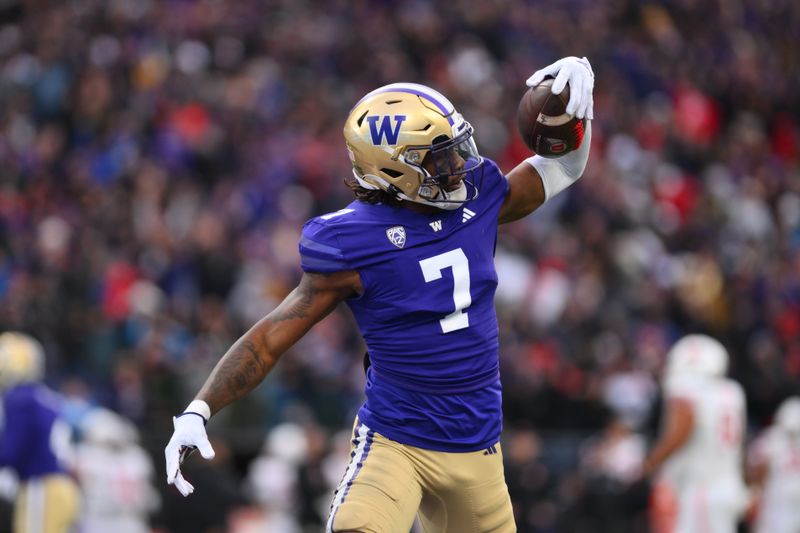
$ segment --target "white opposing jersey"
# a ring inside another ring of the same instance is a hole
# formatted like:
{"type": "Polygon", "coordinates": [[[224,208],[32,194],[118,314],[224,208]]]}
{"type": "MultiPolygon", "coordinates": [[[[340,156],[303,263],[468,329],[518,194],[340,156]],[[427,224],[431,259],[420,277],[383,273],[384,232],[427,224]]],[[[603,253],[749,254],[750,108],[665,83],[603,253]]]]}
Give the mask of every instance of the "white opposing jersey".
{"type": "Polygon", "coordinates": [[[128,444],[121,447],[107,446],[90,443],[81,443],[78,448],[76,467],[76,471],[84,496],[85,505],[81,531],[88,533],[149,533],[149,514],[159,507],[159,496],[153,484],[153,469],[151,461],[145,451],[135,444],[128,444]]]}
{"type": "Polygon", "coordinates": [[[665,390],[667,399],[682,398],[691,402],[694,416],[694,427],[688,441],[665,462],[661,473],[668,482],[678,489],[696,484],[713,484],[717,481],[738,487],[744,487],[742,467],[743,439],[745,423],[745,398],[741,386],[732,380],[724,378],[707,378],[697,379],[687,377],[667,383],[665,390]]]}
{"type": "Polygon", "coordinates": [[[792,436],[780,427],[772,426],[755,443],[753,449],[754,460],[767,466],[767,476],[763,490],[756,530],[761,533],[795,533],[800,531],[800,436],[792,436]]]}

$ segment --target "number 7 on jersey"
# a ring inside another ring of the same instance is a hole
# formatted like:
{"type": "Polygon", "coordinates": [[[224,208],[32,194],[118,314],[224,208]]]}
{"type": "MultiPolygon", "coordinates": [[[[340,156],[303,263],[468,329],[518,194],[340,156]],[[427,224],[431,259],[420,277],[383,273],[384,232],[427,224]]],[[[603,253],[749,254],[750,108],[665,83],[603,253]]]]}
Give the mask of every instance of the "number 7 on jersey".
{"type": "Polygon", "coordinates": [[[451,268],[453,276],[453,297],[455,308],[454,312],[444,317],[440,322],[443,333],[447,333],[469,327],[468,313],[464,311],[471,304],[469,262],[461,247],[457,249],[419,261],[420,266],[426,283],[442,279],[442,271],[447,268],[451,268]]]}

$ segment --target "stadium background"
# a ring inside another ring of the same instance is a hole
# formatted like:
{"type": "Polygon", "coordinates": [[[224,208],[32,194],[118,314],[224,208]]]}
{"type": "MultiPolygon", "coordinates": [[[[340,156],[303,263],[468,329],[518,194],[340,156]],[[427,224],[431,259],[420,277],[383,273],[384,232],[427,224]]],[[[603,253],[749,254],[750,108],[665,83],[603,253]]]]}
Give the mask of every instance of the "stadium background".
{"type": "Polygon", "coordinates": [[[273,307],[299,278],[297,239],[304,219],[342,207],[352,196],[341,182],[350,170],[340,131],[350,105],[370,89],[395,80],[430,84],[448,96],[475,127],[479,150],[506,169],[528,155],[514,130],[516,107],[529,74],[564,55],[589,56],[597,76],[592,156],[582,182],[526,220],[502,228],[497,256],[508,479],[521,532],[643,531],[644,489],[625,482],[658,423],[658,373],[669,344],[686,331],[703,331],[721,338],[732,354],[732,374],[746,387],[751,435],[767,424],[780,399],[800,391],[800,181],[799,176],[800,4],[791,0],[423,1],[116,0],[0,1],[0,328],[27,331],[41,340],[47,349],[48,383],[68,396],[76,420],[88,404],[109,406],[138,424],[142,443],[152,454],[163,502],[152,522],[166,532],[241,531],[254,516],[273,521],[273,531],[316,530],[330,490],[341,474],[349,425],[361,398],[363,345],[346,309],[335,312],[286,355],[264,385],[210,423],[219,458],[209,465],[194,459],[186,469],[198,492],[185,501],[164,485],[162,451],[171,431],[171,416],[187,404],[221,354],[241,332],[273,307]]]}

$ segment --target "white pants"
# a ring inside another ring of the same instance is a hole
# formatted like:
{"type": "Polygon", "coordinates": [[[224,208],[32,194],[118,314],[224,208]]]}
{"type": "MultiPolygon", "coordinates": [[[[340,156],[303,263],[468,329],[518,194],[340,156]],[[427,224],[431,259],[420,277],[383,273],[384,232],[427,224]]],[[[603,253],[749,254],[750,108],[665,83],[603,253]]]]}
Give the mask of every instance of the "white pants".
{"type": "Polygon", "coordinates": [[[762,501],[762,506],[759,511],[755,529],[756,533],[800,533],[800,506],[796,506],[789,503],[787,506],[783,501],[779,504],[772,504],[767,501],[762,501]]]}
{"type": "Polygon", "coordinates": [[[738,521],[747,504],[747,494],[744,486],[736,482],[715,482],[690,484],[675,488],[662,480],[654,488],[651,511],[654,533],[735,533],[738,521]]]}

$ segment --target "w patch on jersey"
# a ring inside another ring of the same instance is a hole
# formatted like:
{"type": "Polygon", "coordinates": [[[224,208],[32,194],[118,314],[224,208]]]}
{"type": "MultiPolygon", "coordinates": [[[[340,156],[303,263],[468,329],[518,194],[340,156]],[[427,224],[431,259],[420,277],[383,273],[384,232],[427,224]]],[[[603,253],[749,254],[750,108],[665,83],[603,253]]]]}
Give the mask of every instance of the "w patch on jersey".
{"type": "Polygon", "coordinates": [[[406,233],[404,227],[400,226],[396,226],[390,228],[386,230],[387,237],[392,244],[399,248],[403,248],[406,242],[406,233]]]}
{"type": "Polygon", "coordinates": [[[374,145],[381,145],[384,137],[389,145],[396,145],[398,140],[401,124],[407,119],[406,115],[383,116],[373,115],[365,117],[369,125],[371,138],[374,145]],[[394,124],[392,124],[392,117],[394,120],[394,124]]]}

